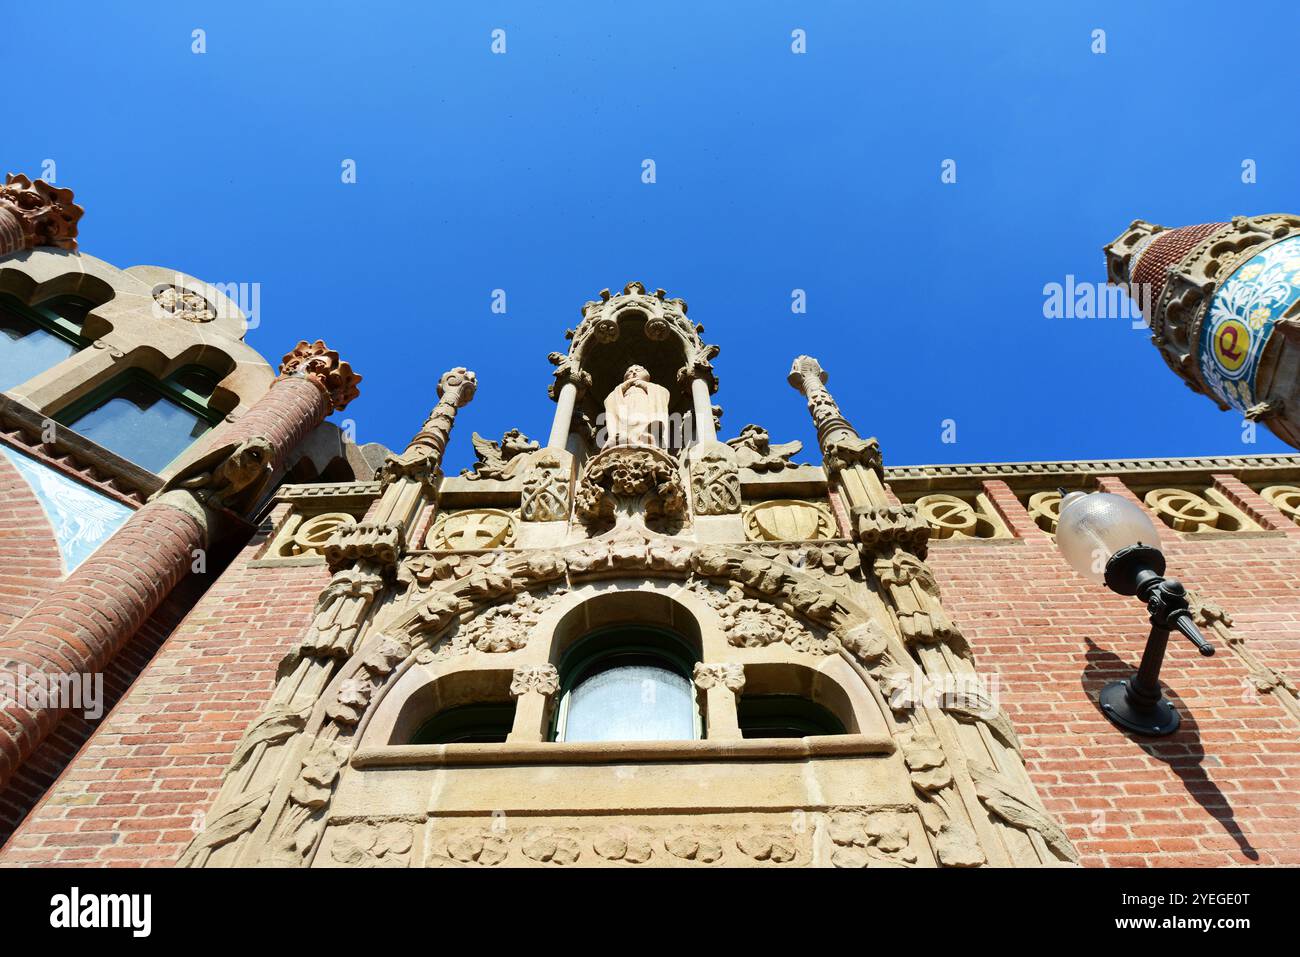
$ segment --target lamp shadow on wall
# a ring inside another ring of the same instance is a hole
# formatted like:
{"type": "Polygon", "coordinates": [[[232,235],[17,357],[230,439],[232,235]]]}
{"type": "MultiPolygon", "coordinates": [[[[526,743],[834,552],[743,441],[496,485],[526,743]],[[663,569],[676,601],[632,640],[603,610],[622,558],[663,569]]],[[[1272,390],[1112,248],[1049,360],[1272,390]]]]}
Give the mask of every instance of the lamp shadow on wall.
{"type": "Polygon", "coordinates": [[[1097,645],[1087,637],[1086,665],[1081,676],[1081,684],[1089,701],[1116,735],[1124,735],[1151,757],[1166,764],[1182,781],[1187,791],[1208,814],[1218,820],[1238,845],[1243,856],[1251,861],[1258,861],[1260,856],[1237,823],[1232,807],[1227,798],[1206,773],[1203,763],[1206,757],[1194,713],[1172,689],[1162,684],[1167,699],[1176,707],[1182,719],[1178,732],[1163,738],[1144,738],[1130,734],[1111,724],[1102,711],[1098,699],[1099,692],[1108,682],[1131,677],[1136,669],[1136,663],[1130,663],[1097,645]]]}

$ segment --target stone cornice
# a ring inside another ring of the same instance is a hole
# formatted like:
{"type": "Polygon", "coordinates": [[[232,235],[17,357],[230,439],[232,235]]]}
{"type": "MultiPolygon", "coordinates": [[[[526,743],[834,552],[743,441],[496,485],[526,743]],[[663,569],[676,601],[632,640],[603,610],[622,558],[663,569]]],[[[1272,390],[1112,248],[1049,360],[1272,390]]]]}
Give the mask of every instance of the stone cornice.
{"type": "Polygon", "coordinates": [[[1126,459],[899,466],[889,466],[884,469],[886,481],[896,489],[935,488],[965,486],[988,480],[999,480],[1024,484],[1026,480],[1040,480],[1045,487],[1061,483],[1057,480],[1077,481],[1105,475],[1158,477],[1162,480],[1208,480],[1212,474],[1230,473],[1245,481],[1276,477],[1280,474],[1300,473],[1300,455],[1214,456],[1180,458],[1126,459]]]}

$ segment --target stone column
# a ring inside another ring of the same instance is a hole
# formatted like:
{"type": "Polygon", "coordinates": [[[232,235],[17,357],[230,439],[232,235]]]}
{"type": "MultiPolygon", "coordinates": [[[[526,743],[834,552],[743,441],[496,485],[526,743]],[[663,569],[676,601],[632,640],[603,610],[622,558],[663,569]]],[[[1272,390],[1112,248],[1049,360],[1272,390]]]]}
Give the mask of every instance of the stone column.
{"type": "Polygon", "coordinates": [[[706,739],[711,740],[739,740],[743,737],[738,722],[737,699],[745,683],[744,667],[737,663],[696,663],[694,671],[694,684],[705,692],[705,707],[707,722],[706,739]]]}
{"type": "Polygon", "coordinates": [[[538,666],[522,666],[515,668],[509,693],[517,699],[516,713],[513,727],[507,739],[510,742],[523,742],[538,743],[546,740],[549,699],[559,690],[559,675],[554,665],[547,664],[538,666]]]}
{"type": "Polygon", "coordinates": [[[555,415],[546,447],[552,449],[563,450],[566,446],[577,397],[577,385],[570,380],[562,385],[559,393],[555,415]]]}
{"type": "MultiPolygon", "coordinates": [[[[281,374],[297,380],[276,383],[214,448],[177,473],[109,539],[0,639],[0,688],[36,680],[48,687],[52,680],[92,681],[191,569],[200,552],[223,533],[230,512],[241,513],[256,504],[276,462],[282,464],[297,443],[334,408],[343,408],[331,399],[327,381],[343,375],[349,383],[337,399],[343,403],[356,394],[355,378],[337,356],[322,349],[307,369],[287,363],[281,374]],[[250,422],[270,434],[248,434],[250,422]]],[[[0,716],[0,790],[68,710],[69,701],[35,701],[29,697],[7,704],[0,716]]]]}
{"type": "Polygon", "coordinates": [[[708,383],[702,378],[697,376],[691,379],[691,388],[693,407],[693,413],[696,441],[702,443],[718,441],[715,427],[708,383]]]}
{"type": "Polygon", "coordinates": [[[73,203],[73,191],[52,186],[39,179],[32,181],[22,175],[8,174],[0,190],[0,258],[22,250],[43,246],[50,246],[71,250],[76,248],[77,224],[84,210],[73,203]]]}

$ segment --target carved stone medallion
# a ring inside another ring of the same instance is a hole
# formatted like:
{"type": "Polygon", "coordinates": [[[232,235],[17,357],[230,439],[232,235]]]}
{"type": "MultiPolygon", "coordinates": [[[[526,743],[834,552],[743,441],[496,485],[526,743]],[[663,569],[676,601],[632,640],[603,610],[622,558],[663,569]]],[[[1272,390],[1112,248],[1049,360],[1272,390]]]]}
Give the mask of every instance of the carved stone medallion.
{"type": "Polygon", "coordinates": [[[499,509],[479,508],[446,513],[436,520],[426,537],[425,548],[437,550],[468,550],[506,547],[513,544],[516,524],[514,516],[510,513],[499,509]]]}
{"type": "Polygon", "coordinates": [[[798,541],[835,538],[835,523],[827,510],[811,503],[797,500],[782,499],[763,502],[747,509],[743,515],[747,538],[757,541],[798,541]]]}

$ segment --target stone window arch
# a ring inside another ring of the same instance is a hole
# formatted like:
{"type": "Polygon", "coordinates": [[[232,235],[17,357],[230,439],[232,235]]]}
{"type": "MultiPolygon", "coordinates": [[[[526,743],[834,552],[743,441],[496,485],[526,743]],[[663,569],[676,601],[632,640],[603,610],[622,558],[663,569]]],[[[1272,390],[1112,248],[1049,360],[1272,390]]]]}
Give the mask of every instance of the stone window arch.
{"type": "Polygon", "coordinates": [[[91,345],[84,332],[85,318],[94,303],[76,296],[61,296],[48,299],[36,305],[24,305],[14,297],[4,294],[0,296],[0,391],[18,387],[91,345]]]}

